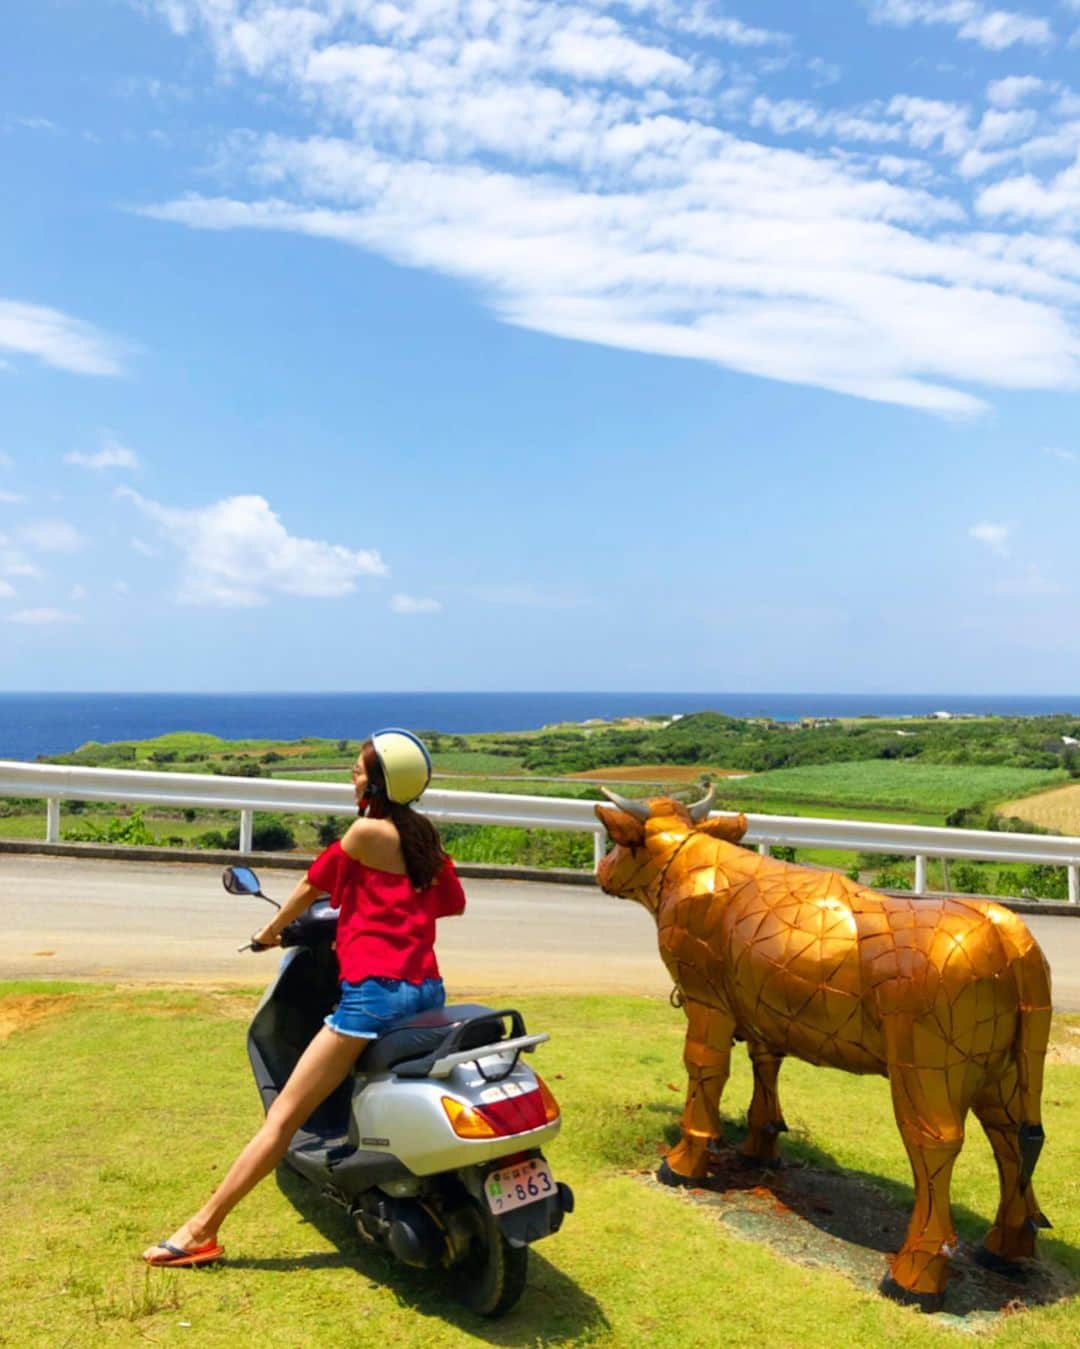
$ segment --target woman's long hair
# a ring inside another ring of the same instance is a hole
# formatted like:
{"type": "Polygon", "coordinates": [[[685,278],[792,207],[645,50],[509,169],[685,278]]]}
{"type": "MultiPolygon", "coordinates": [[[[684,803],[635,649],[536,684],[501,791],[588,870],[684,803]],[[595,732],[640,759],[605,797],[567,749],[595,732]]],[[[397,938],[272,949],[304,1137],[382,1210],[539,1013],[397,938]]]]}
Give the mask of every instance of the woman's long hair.
{"type": "Polygon", "coordinates": [[[388,798],[385,775],[371,740],[366,740],[361,747],[360,756],[368,779],[364,799],[368,814],[374,818],[390,818],[398,831],[407,875],[414,890],[424,890],[432,884],[443,864],[445,854],[438,831],[434,824],[409,806],[394,802],[388,798]]]}

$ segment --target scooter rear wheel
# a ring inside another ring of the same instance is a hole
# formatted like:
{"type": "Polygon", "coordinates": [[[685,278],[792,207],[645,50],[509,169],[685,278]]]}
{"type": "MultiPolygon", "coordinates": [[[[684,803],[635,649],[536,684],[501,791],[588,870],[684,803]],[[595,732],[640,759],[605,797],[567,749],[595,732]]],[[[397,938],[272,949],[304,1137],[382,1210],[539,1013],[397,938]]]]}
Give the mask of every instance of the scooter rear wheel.
{"type": "Polygon", "coordinates": [[[525,1287],[528,1261],[528,1246],[514,1247],[505,1238],[495,1217],[484,1206],[472,1201],[471,1216],[474,1230],[468,1254],[453,1270],[458,1298],[468,1309],[481,1316],[493,1318],[503,1315],[518,1301],[525,1287]]]}

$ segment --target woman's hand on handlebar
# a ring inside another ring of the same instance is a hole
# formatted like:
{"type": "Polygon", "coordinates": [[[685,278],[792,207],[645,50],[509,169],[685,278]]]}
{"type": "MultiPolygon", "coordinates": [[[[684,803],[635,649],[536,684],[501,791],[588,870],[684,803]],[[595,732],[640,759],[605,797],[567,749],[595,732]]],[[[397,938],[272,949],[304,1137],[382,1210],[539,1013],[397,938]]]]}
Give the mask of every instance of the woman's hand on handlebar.
{"type": "Polygon", "coordinates": [[[281,947],[281,934],[273,930],[273,924],[268,924],[253,935],[251,941],[251,950],[259,952],[275,947],[281,947]]]}
{"type": "Polygon", "coordinates": [[[241,948],[258,952],[283,945],[280,933],[291,921],[299,916],[322,891],[311,885],[305,876],[296,886],[273,920],[253,935],[249,946],[241,948]],[[275,923],[278,930],[273,929],[275,923]]]}

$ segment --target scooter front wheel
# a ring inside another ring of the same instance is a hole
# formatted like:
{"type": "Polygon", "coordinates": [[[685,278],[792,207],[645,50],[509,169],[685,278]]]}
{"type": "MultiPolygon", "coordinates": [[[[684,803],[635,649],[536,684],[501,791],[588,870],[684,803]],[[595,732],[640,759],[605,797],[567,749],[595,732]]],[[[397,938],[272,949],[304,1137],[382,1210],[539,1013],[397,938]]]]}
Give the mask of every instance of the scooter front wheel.
{"type": "Polygon", "coordinates": [[[473,1201],[470,1206],[470,1223],[473,1229],[468,1252],[464,1258],[453,1270],[458,1298],[468,1309],[481,1316],[493,1318],[503,1315],[518,1301],[525,1287],[528,1262],[528,1246],[512,1247],[503,1234],[497,1220],[485,1206],[473,1201]]]}

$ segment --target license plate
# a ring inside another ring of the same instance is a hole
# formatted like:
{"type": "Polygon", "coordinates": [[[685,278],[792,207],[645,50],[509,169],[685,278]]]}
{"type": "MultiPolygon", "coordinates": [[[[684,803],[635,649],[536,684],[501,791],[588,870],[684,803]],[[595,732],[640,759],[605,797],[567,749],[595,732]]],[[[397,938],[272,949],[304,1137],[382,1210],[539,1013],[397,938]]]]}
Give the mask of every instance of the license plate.
{"type": "Polygon", "coordinates": [[[484,1185],[485,1193],[490,1210],[497,1215],[509,1212],[537,1201],[555,1193],[556,1189],[548,1164],[541,1158],[535,1158],[494,1171],[488,1175],[484,1185]]]}

